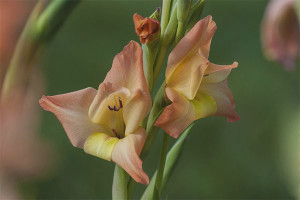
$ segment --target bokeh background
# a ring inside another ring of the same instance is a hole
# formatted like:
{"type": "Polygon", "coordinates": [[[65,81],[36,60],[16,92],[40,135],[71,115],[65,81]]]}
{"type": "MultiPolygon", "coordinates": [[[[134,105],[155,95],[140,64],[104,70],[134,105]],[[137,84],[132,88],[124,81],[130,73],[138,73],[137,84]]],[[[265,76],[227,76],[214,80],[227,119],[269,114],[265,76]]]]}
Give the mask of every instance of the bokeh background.
{"type": "MultiPolygon", "coordinates": [[[[202,16],[212,15],[218,27],[211,46],[210,61],[219,64],[230,64],[237,60],[240,66],[231,72],[228,81],[236,101],[236,109],[242,119],[237,123],[227,123],[224,118],[212,117],[199,120],[192,130],[179,163],[166,189],[165,196],[172,199],[293,199],[299,191],[299,158],[300,154],[299,139],[300,122],[299,107],[299,62],[296,70],[288,73],[279,65],[266,60],[261,49],[260,28],[267,0],[208,0],[202,16]]],[[[138,41],[131,16],[136,12],[143,16],[148,16],[161,5],[161,1],[123,1],[109,1],[83,0],[81,4],[77,7],[49,44],[39,65],[44,75],[46,83],[45,95],[54,95],[91,87],[97,88],[110,68],[114,57],[131,40],[138,41]]],[[[47,199],[110,199],[114,164],[86,154],[82,150],[74,148],[70,143],[61,125],[54,115],[41,109],[42,117],[40,128],[40,136],[54,147],[55,162],[50,173],[42,178],[29,180],[25,179],[19,182],[19,190],[26,198],[47,199]]],[[[159,161],[160,146],[162,138],[160,134],[155,143],[152,152],[143,164],[144,170],[151,177],[159,161]]],[[[142,184],[137,186],[135,197],[139,197],[145,188],[142,184]]]]}

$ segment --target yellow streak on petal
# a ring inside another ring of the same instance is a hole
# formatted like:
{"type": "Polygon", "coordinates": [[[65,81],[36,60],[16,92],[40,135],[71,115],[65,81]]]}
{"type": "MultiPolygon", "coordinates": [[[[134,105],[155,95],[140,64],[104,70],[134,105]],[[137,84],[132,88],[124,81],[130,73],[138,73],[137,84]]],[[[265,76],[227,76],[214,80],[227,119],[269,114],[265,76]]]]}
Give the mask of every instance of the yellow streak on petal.
{"type": "Polygon", "coordinates": [[[112,137],[105,133],[95,133],[91,135],[90,135],[85,142],[84,147],[84,151],[89,154],[106,160],[111,161],[112,156],[112,152],[116,144],[119,140],[117,137],[112,137]]]}
{"type": "Polygon", "coordinates": [[[193,100],[191,101],[195,109],[196,116],[196,120],[197,119],[213,115],[214,114],[217,112],[217,105],[214,99],[214,98],[207,94],[198,92],[193,100]]]}

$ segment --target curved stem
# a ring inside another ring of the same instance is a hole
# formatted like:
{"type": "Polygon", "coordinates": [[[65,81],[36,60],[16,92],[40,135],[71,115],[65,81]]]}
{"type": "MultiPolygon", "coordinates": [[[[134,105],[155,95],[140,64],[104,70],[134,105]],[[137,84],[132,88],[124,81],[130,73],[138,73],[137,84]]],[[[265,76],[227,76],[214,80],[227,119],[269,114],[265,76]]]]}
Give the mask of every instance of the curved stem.
{"type": "Polygon", "coordinates": [[[159,193],[161,193],[162,189],[162,182],[165,166],[168,149],[169,137],[170,136],[166,133],[164,133],[162,148],[161,156],[158,170],[156,178],[156,183],[155,181],[156,188],[159,193]]]}

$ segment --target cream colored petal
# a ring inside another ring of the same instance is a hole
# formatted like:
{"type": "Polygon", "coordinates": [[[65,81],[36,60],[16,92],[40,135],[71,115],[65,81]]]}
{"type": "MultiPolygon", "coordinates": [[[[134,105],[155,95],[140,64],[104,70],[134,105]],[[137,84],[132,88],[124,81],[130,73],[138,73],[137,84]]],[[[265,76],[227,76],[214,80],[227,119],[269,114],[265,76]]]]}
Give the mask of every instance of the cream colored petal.
{"type": "Polygon", "coordinates": [[[236,68],[238,67],[238,63],[236,62],[235,62],[231,65],[219,65],[209,62],[207,69],[206,67],[205,75],[208,75],[213,73],[218,72],[223,70],[236,68]]]}
{"type": "Polygon", "coordinates": [[[209,62],[208,63],[207,59],[202,56],[197,52],[196,52],[188,57],[185,57],[183,61],[179,63],[175,70],[170,78],[167,83],[167,87],[169,87],[175,90],[190,100],[193,99],[200,85],[202,78],[207,67],[209,62]]]}
{"type": "Polygon", "coordinates": [[[140,90],[137,90],[133,93],[132,93],[130,97],[124,106],[124,109],[123,114],[126,127],[125,135],[127,136],[129,134],[133,133],[140,125],[142,121],[147,115],[150,111],[151,107],[151,100],[149,101],[148,95],[144,92],[140,90]]]}
{"type": "Polygon", "coordinates": [[[107,74],[104,83],[109,82],[116,86],[128,88],[131,91],[135,91],[136,89],[140,89],[143,91],[148,91],[146,80],[144,75],[143,66],[143,57],[142,59],[143,54],[142,49],[137,42],[131,41],[128,45],[124,47],[123,51],[115,56],[112,66],[111,70],[107,74]]]}
{"type": "Polygon", "coordinates": [[[195,113],[195,109],[191,101],[190,101],[183,96],[179,94],[175,91],[170,88],[166,88],[166,94],[169,99],[173,102],[172,104],[166,107],[156,122],[155,125],[160,127],[166,132],[173,137],[176,138],[196,119],[195,113]]]}
{"type": "Polygon", "coordinates": [[[225,80],[227,78],[231,71],[231,69],[226,69],[224,70],[218,71],[214,73],[206,75],[203,77],[201,85],[206,84],[214,83],[218,83],[225,80]]]}
{"type": "Polygon", "coordinates": [[[125,88],[115,88],[109,83],[102,83],[99,87],[98,92],[96,96],[89,109],[89,116],[92,122],[95,123],[105,125],[111,132],[111,136],[124,137],[125,130],[125,126],[123,118],[123,107],[126,103],[127,99],[130,94],[129,90],[125,88]]]}
{"type": "Polygon", "coordinates": [[[106,160],[111,161],[112,155],[113,150],[116,144],[119,140],[117,137],[112,137],[108,134],[104,133],[94,133],[88,137],[84,144],[84,151],[89,154],[106,160]]]}
{"type": "Polygon", "coordinates": [[[199,21],[190,31],[187,35],[183,37],[176,47],[173,50],[170,55],[168,59],[168,63],[166,71],[166,81],[167,83],[172,74],[178,66],[179,63],[187,57],[188,57],[196,52],[197,52],[201,55],[207,59],[209,56],[209,52],[210,48],[211,40],[217,28],[215,22],[213,21],[211,16],[207,16],[207,17],[199,21]]]}
{"type": "Polygon", "coordinates": [[[146,173],[143,171],[142,166],[142,161],[139,157],[139,155],[143,147],[145,140],[146,136],[146,132],[143,128],[139,127],[134,133],[130,134],[124,138],[119,140],[116,144],[114,149],[112,153],[112,160],[121,167],[137,182],[144,184],[149,184],[149,179],[146,173]]]}
{"type": "Polygon", "coordinates": [[[43,96],[39,102],[43,109],[54,113],[59,120],[63,126],[73,146],[77,147],[82,148],[85,141],[90,135],[96,132],[108,132],[103,126],[96,124],[92,123],[88,116],[88,111],[91,104],[95,96],[97,91],[92,88],[87,88],[85,89],[74,92],[53,96],[43,96]]]}
{"type": "Polygon", "coordinates": [[[205,84],[200,86],[199,92],[202,92],[207,94],[213,97],[217,105],[217,109],[216,116],[220,116],[227,117],[227,121],[230,122],[234,122],[239,120],[240,119],[234,108],[235,108],[235,104],[232,93],[228,87],[227,79],[219,83],[209,84],[205,84]]]}

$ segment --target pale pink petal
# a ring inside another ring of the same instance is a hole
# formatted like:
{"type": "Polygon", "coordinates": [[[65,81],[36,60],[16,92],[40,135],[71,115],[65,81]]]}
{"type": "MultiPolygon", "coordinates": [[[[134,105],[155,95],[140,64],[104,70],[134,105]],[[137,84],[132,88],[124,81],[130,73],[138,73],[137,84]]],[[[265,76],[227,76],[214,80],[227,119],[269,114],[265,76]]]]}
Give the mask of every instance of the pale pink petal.
{"type": "Polygon", "coordinates": [[[218,83],[226,79],[230,73],[231,71],[231,69],[224,69],[226,70],[217,71],[217,72],[206,75],[203,77],[201,85],[209,83],[218,83]]]}
{"type": "Polygon", "coordinates": [[[299,8],[297,5],[297,0],[270,0],[267,6],[263,20],[262,25],[262,44],[264,52],[266,57],[277,62],[283,65],[287,70],[291,70],[295,69],[296,64],[296,60],[300,57],[300,21],[296,13],[299,12],[299,8]]]}
{"type": "Polygon", "coordinates": [[[147,115],[150,111],[151,107],[151,100],[149,101],[148,95],[144,92],[140,90],[136,90],[135,92],[131,94],[130,98],[129,98],[124,106],[123,116],[126,127],[125,133],[126,137],[129,134],[133,133],[140,125],[142,121],[147,115]]]}
{"type": "Polygon", "coordinates": [[[237,68],[238,67],[238,63],[236,62],[235,62],[231,65],[218,65],[210,62],[208,65],[207,69],[206,67],[205,75],[211,74],[222,70],[229,69],[237,68]]]}
{"type": "Polygon", "coordinates": [[[179,94],[175,91],[170,88],[166,88],[166,94],[169,99],[173,102],[171,105],[167,106],[157,120],[155,124],[155,126],[159,126],[160,127],[167,133],[173,137],[176,138],[196,119],[195,112],[194,108],[191,102],[184,97],[179,94]]]}
{"type": "Polygon", "coordinates": [[[54,113],[59,120],[63,126],[73,146],[83,148],[84,143],[87,137],[92,134],[96,132],[108,132],[101,125],[95,124],[91,122],[88,115],[88,111],[91,104],[97,92],[94,88],[87,88],[81,90],[69,93],[53,96],[43,96],[39,102],[43,109],[54,113]]]}
{"type": "Polygon", "coordinates": [[[199,21],[190,31],[178,44],[173,50],[170,55],[168,59],[168,66],[166,70],[166,81],[168,81],[180,62],[183,60],[196,52],[201,55],[207,59],[208,59],[209,55],[211,40],[217,28],[215,22],[213,21],[211,16],[207,16],[207,17],[199,21]]]}
{"type": "Polygon", "coordinates": [[[217,105],[217,113],[214,115],[218,116],[227,117],[227,121],[230,122],[234,122],[240,120],[239,116],[235,110],[235,104],[232,93],[228,87],[227,79],[219,83],[211,84],[205,84],[201,85],[199,91],[202,92],[206,93],[212,96],[214,99],[217,105]]]}
{"type": "Polygon", "coordinates": [[[143,171],[142,166],[142,161],[139,157],[139,153],[140,154],[144,144],[146,136],[146,132],[143,128],[139,127],[134,133],[130,134],[124,138],[119,140],[116,144],[114,149],[112,153],[112,160],[121,167],[137,182],[144,184],[149,184],[149,179],[146,173],[143,171]]]}
{"type": "Polygon", "coordinates": [[[140,89],[143,91],[148,91],[146,80],[144,75],[143,66],[143,57],[142,59],[143,53],[142,49],[137,42],[131,41],[128,45],[124,47],[123,51],[115,56],[112,66],[111,70],[107,74],[104,83],[108,82],[112,83],[115,87],[123,87],[127,88],[131,91],[135,91],[136,89],[140,89]]]}

